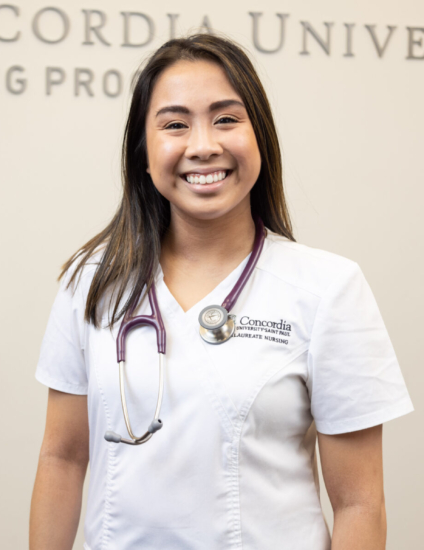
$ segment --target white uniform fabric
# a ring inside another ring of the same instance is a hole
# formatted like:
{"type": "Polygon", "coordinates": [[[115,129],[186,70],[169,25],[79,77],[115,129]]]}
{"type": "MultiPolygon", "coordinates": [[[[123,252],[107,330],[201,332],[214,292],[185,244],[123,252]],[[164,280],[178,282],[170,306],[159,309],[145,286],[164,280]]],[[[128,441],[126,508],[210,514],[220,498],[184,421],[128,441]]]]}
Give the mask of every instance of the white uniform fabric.
{"type": "MultiPolygon", "coordinates": [[[[90,484],[85,526],[86,550],[172,550],[258,550],[330,550],[331,541],[320,503],[315,451],[317,430],[327,435],[369,428],[414,411],[392,344],[371,290],[358,264],[341,256],[293,242],[268,230],[262,255],[232,312],[237,316],[235,337],[220,345],[208,345],[199,336],[198,314],[206,305],[221,304],[240,276],[248,257],[207,296],[185,313],[164,284],[160,266],[156,275],[157,296],[167,333],[165,390],[161,414],[163,428],[147,443],[136,447],[105,442],[104,433],[109,429],[128,437],[121,408],[115,338],[119,328],[95,329],[83,321],[86,297],[96,265],[87,266],[75,294],[62,283],[53,306],[41,350],[35,378],[54,389],[75,394],[88,394],[90,437],[90,484]]],[[[158,361],[155,330],[150,326],[131,331],[126,342],[127,398],[133,430],[138,435],[144,433],[153,416],[158,392],[158,361]]],[[[138,309],[136,314],[151,314],[147,298],[138,309]]]]}

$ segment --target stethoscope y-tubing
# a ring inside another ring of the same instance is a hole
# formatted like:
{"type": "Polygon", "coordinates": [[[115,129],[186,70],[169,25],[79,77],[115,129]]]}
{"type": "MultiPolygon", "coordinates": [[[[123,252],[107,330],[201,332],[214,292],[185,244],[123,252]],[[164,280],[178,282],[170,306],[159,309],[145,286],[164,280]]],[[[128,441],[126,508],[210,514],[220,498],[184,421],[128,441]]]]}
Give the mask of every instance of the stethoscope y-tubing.
{"type": "Polygon", "coordinates": [[[130,318],[135,306],[125,315],[118,334],[116,343],[119,368],[120,393],[122,406],[126,427],[131,440],[122,437],[114,432],[110,431],[106,432],[105,436],[106,440],[113,442],[120,442],[132,445],[139,445],[145,443],[152,437],[153,433],[162,427],[162,422],[159,417],[164,388],[164,357],[166,350],[166,332],[158,304],[157,299],[155,286],[153,281],[148,293],[151,310],[151,315],[142,315],[130,318]],[[125,368],[125,344],[128,333],[133,329],[142,325],[149,325],[155,327],[157,338],[157,343],[159,358],[159,388],[157,404],[153,419],[146,432],[141,436],[137,436],[133,433],[130,422],[125,393],[124,366],[125,368]]]}
{"type": "MultiPolygon", "coordinates": [[[[147,442],[152,436],[157,431],[162,427],[162,422],[159,418],[163,395],[164,385],[164,358],[166,351],[166,333],[157,299],[155,286],[153,281],[148,292],[148,296],[152,313],[149,315],[131,316],[135,308],[135,304],[125,315],[120,327],[116,343],[117,349],[117,359],[119,366],[120,393],[122,406],[126,427],[131,440],[124,438],[112,431],[105,432],[105,440],[112,442],[121,442],[131,445],[137,445],[147,442]],[[154,327],[156,332],[159,358],[159,388],[157,404],[154,417],[146,432],[141,436],[136,436],[133,432],[130,423],[125,393],[124,369],[125,365],[125,344],[127,335],[132,329],[142,325],[148,325],[154,327]]],[[[223,302],[221,306],[228,314],[234,306],[238,298],[250,277],[257,263],[263,248],[265,237],[265,229],[262,221],[259,216],[254,215],[256,233],[251,255],[238,281],[223,302]]],[[[214,338],[209,339],[203,334],[208,332],[213,336],[214,330],[203,330],[202,339],[213,344],[214,338]]],[[[218,331],[222,331],[221,325],[218,331]]],[[[226,341],[227,337],[221,340],[226,341]]]]}

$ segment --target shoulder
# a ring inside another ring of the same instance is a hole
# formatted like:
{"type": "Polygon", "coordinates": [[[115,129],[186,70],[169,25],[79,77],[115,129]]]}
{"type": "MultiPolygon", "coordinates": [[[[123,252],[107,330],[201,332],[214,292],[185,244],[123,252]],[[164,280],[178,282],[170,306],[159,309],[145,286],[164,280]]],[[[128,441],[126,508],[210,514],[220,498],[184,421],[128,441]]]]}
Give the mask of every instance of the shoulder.
{"type": "Polygon", "coordinates": [[[324,295],[327,289],[335,280],[360,272],[360,268],[356,262],[350,259],[332,252],[316,248],[292,241],[267,229],[267,234],[263,252],[256,267],[283,284],[287,284],[312,294],[320,298],[324,295]]]}

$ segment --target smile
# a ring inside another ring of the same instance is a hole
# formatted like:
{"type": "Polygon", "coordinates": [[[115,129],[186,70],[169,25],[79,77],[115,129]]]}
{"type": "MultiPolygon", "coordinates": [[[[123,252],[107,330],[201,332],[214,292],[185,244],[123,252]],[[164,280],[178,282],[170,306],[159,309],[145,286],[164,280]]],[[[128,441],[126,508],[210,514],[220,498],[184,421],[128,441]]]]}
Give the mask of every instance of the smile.
{"type": "Polygon", "coordinates": [[[214,183],[224,180],[231,172],[231,170],[221,171],[212,172],[208,174],[194,174],[196,173],[185,174],[182,176],[188,183],[193,184],[198,184],[202,185],[214,183]]]}

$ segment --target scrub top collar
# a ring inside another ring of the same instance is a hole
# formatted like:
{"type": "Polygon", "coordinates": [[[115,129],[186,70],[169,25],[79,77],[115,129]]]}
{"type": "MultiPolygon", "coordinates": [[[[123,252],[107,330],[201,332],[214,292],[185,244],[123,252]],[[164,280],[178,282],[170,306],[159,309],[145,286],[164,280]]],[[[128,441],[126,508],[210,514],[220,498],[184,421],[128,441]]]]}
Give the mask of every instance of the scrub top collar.
{"type": "Polygon", "coordinates": [[[220,305],[235,285],[250,257],[250,252],[245,259],[209,293],[185,312],[178,302],[171,293],[164,280],[164,273],[159,262],[155,277],[155,281],[160,310],[167,313],[172,317],[181,321],[190,323],[197,320],[200,312],[203,308],[209,305],[220,305]]]}

